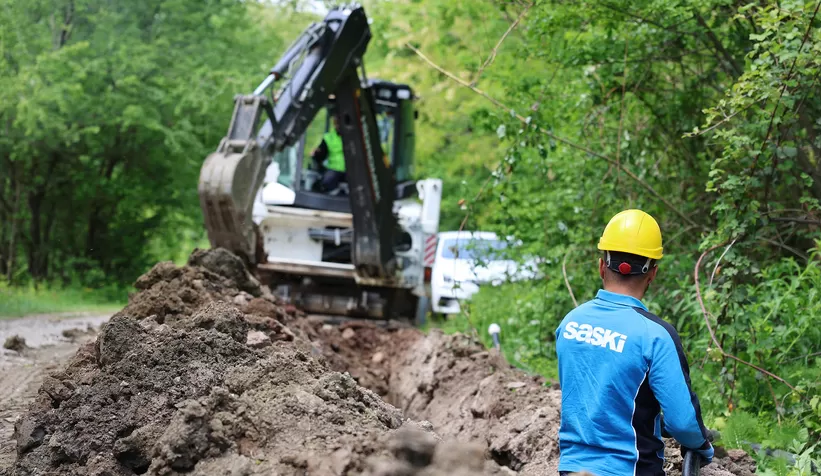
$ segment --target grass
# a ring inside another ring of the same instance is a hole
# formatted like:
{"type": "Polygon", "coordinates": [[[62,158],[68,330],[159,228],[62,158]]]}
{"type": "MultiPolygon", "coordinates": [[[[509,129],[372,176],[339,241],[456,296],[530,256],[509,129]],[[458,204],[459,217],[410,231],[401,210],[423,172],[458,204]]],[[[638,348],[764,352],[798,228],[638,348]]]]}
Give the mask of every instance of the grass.
{"type": "Polygon", "coordinates": [[[11,287],[0,283],[0,318],[19,317],[34,314],[39,314],[65,312],[110,312],[115,311],[124,306],[127,300],[125,294],[119,299],[113,297],[114,293],[109,290],[97,290],[77,288],[59,288],[39,286],[36,290],[33,286],[19,287],[11,287]]]}

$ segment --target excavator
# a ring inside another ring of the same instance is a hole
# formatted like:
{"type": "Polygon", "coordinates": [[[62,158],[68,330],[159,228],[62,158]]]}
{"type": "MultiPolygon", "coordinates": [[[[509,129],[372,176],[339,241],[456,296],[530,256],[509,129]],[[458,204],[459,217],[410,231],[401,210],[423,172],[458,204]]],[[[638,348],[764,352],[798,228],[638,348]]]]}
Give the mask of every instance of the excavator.
{"type": "Polygon", "coordinates": [[[331,8],[322,21],[310,24],[285,52],[252,94],[237,95],[227,134],[201,166],[198,194],[211,247],[223,247],[241,257],[253,272],[279,296],[309,314],[334,319],[361,318],[418,322],[426,314],[430,300],[430,281],[439,224],[442,181],[436,178],[412,179],[417,96],[409,85],[366,77],[363,58],[372,35],[363,6],[355,3],[331,8]],[[305,151],[310,130],[323,125],[318,116],[325,109],[324,130],[331,131],[331,122],[341,140],[344,157],[344,177],[332,191],[321,188],[323,171],[305,151]]]}

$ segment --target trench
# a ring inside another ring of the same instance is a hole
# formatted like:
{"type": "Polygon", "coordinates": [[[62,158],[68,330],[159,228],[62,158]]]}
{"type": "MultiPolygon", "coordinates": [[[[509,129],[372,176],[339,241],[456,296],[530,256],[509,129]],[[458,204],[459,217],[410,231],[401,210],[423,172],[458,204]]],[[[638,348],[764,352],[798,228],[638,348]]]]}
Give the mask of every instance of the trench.
{"type": "MultiPolygon", "coordinates": [[[[514,368],[494,350],[486,350],[479,341],[463,334],[446,335],[436,329],[427,335],[417,329],[387,329],[364,322],[346,324],[338,327],[322,326],[316,328],[313,339],[323,345],[323,352],[334,370],[349,373],[362,386],[375,392],[385,401],[401,410],[407,418],[429,423],[435,433],[447,440],[479,443],[486,448],[485,456],[500,466],[522,475],[558,474],[558,430],[560,422],[561,392],[557,384],[514,368]]],[[[714,463],[700,470],[703,476],[754,475],[755,462],[743,451],[717,448],[714,463]]],[[[682,460],[679,447],[669,439],[665,449],[666,475],[680,476],[682,460]]]]}
{"type": "Polygon", "coordinates": [[[556,474],[558,462],[558,435],[560,398],[558,387],[538,376],[532,376],[513,368],[494,350],[488,351],[477,341],[465,335],[446,335],[436,330],[427,335],[416,329],[385,329],[365,322],[345,323],[339,327],[317,326],[313,339],[322,345],[323,353],[335,370],[349,373],[362,386],[371,390],[413,420],[429,422],[434,432],[443,439],[479,443],[487,448],[486,455],[499,465],[521,474],[556,474]]]}

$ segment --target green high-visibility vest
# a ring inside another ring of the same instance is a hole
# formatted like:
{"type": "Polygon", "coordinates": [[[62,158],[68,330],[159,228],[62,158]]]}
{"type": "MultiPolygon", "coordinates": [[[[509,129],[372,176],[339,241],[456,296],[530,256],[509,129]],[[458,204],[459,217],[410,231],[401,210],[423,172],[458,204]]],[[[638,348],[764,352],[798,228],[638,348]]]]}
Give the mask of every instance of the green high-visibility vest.
{"type": "Polygon", "coordinates": [[[323,138],[328,150],[327,163],[326,167],[331,170],[342,172],[345,172],[345,162],[343,150],[343,145],[341,137],[333,130],[332,130],[324,134],[323,138]]]}

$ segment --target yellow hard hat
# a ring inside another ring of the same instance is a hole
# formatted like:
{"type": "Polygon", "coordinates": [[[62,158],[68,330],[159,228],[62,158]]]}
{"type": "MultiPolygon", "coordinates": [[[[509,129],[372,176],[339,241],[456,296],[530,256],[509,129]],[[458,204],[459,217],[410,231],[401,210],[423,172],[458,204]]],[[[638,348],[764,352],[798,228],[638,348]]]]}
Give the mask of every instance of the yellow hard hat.
{"type": "Polygon", "coordinates": [[[653,217],[645,212],[637,209],[629,209],[616,214],[607,224],[598,244],[598,249],[604,251],[613,251],[629,253],[657,260],[663,257],[662,237],[659,225],[653,217]]]}

